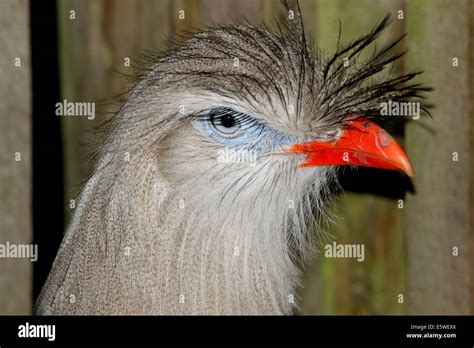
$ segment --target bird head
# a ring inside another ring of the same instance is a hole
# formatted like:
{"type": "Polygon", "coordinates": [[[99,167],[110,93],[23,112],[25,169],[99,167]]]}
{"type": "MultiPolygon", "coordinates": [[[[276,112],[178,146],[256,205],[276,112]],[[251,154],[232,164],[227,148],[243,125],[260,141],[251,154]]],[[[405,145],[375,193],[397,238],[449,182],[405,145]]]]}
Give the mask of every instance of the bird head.
{"type": "Polygon", "coordinates": [[[404,54],[393,50],[404,36],[381,48],[365,59],[359,58],[366,48],[371,46],[389,22],[388,15],[369,33],[338,49],[333,55],[314,54],[314,49],[308,45],[301,20],[292,22],[278,34],[248,25],[232,26],[208,30],[194,35],[191,39],[162,56],[152,59],[153,63],[145,73],[123,109],[122,127],[127,129],[120,137],[138,137],[132,144],[145,144],[157,146],[154,151],[159,154],[159,169],[173,187],[189,187],[190,193],[198,187],[205,187],[208,195],[214,194],[214,201],[221,202],[225,197],[251,203],[259,197],[267,197],[268,208],[277,200],[299,198],[309,189],[323,190],[333,178],[337,165],[364,166],[401,171],[412,177],[413,169],[407,156],[393,138],[372,120],[380,113],[380,105],[387,101],[401,102],[416,98],[429,89],[417,84],[405,84],[420,72],[396,76],[385,72],[385,68],[404,54]],[[147,137],[152,137],[152,142],[145,143],[147,137]]]}

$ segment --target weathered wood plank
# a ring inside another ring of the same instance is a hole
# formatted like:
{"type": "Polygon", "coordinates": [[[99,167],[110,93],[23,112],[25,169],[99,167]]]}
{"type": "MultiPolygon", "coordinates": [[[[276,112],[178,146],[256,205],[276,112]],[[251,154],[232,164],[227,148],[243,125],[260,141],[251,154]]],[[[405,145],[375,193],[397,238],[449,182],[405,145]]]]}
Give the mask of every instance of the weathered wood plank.
{"type": "Polygon", "coordinates": [[[470,166],[471,157],[469,131],[471,125],[469,91],[471,85],[469,79],[469,33],[470,17],[469,0],[448,1],[442,0],[429,1],[416,0],[407,2],[409,41],[411,52],[409,58],[412,63],[425,69],[424,80],[428,81],[435,89],[431,96],[436,106],[433,112],[434,121],[427,118],[408,124],[406,139],[409,156],[413,162],[415,173],[414,179],[416,194],[407,197],[405,232],[407,241],[409,301],[408,311],[412,314],[469,314],[470,305],[470,261],[473,257],[470,246],[470,184],[472,177],[470,166]],[[453,67],[453,57],[459,57],[459,67],[453,67]],[[452,256],[455,246],[459,251],[459,256],[452,256]],[[458,161],[453,160],[454,152],[459,155],[458,161]]]}
{"type": "MultiPolygon", "coordinates": [[[[1,120],[0,133],[0,245],[8,242],[16,244],[32,244],[32,223],[31,200],[32,195],[31,178],[32,173],[31,132],[31,75],[29,37],[29,2],[25,0],[2,0],[0,4],[0,73],[1,77],[0,90],[0,116],[1,120]],[[20,62],[16,61],[19,57],[20,62]]],[[[0,314],[30,314],[32,310],[32,264],[29,259],[11,258],[0,258],[0,314]]]]}
{"type": "Polygon", "coordinates": [[[469,2],[470,12],[470,33],[469,50],[470,55],[469,59],[470,99],[470,147],[469,151],[470,157],[470,230],[470,240],[471,238],[470,249],[471,260],[470,267],[471,270],[470,275],[470,287],[471,291],[470,301],[471,305],[470,310],[470,314],[474,314],[474,257],[472,257],[474,250],[474,173],[474,163],[472,151],[474,150],[474,77],[474,1],[469,2]]]}

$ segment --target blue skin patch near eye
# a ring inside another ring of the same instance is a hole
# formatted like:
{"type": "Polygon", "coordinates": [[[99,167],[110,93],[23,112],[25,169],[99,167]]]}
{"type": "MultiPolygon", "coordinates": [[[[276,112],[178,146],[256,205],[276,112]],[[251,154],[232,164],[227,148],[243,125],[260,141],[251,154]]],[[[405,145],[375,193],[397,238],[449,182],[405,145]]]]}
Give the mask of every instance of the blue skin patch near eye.
{"type": "Polygon", "coordinates": [[[285,135],[266,125],[258,121],[254,118],[244,113],[237,112],[229,108],[221,107],[208,110],[197,117],[199,123],[203,130],[212,138],[221,143],[234,147],[261,152],[270,152],[281,148],[282,146],[289,145],[298,141],[299,137],[285,135]]]}

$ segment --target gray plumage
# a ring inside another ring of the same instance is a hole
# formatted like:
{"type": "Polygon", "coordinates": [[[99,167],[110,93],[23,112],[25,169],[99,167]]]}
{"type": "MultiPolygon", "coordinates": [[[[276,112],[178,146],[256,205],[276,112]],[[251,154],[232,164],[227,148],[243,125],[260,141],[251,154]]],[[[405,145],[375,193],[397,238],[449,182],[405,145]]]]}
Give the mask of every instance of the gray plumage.
{"type": "Polygon", "coordinates": [[[297,168],[301,156],[260,154],[256,163],[223,163],[217,159],[224,149],[253,150],[264,145],[252,143],[236,146],[225,145],[202,133],[198,125],[209,109],[225,107],[248,115],[289,137],[299,139],[337,129],[356,114],[376,115],[381,101],[416,97],[427,88],[419,85],[405,85],[417,72],[394,78],[389,74],[379,74],[386,65],[399,57],[393,50],[395,43],[378,51],[365,60],[357,59],[360,52],[370,45],[389,22],[386,17],[371,33],[338,50],[333,56],[313,55],[312,48],[308,47],[301,22],[292,22],[278,34],[248,25],[231,26],[201,32],[161,57],[152,57],[152,65],[145,71],[106,133],[96,168],[83,190],[73,220],[67,231],[51,272],[37,303],[38,314],[289,314],[296,308],[294,299],[299,275],[298,263],[307,261],[314,252],[316,228],[335,185],[335,167],[297,168]],[[350,67],[343,67],[343,57],[349,57],[350,67]]]}

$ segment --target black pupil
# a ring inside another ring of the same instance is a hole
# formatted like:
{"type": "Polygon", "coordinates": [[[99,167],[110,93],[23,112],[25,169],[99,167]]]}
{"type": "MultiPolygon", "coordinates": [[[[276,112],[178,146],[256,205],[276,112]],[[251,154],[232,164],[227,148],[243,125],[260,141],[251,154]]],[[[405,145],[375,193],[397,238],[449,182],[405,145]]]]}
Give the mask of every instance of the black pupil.
{"type": "Polygon", "coordinates": [[[225,115],[220,118],[220,119],[222,126],[226,127],[227,128],[232,128],[235,124],[235,119],[233,116],[229,115],[225,115]]]}

